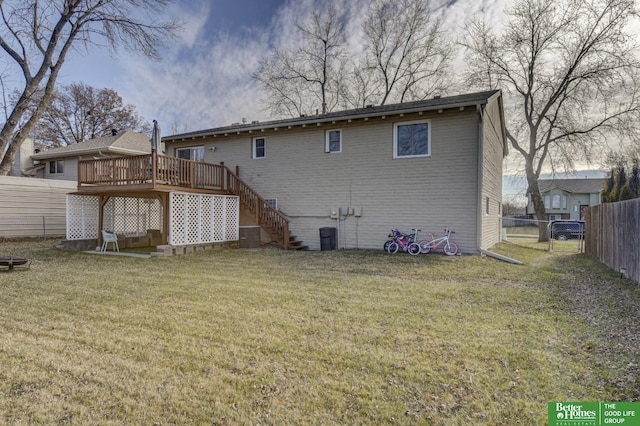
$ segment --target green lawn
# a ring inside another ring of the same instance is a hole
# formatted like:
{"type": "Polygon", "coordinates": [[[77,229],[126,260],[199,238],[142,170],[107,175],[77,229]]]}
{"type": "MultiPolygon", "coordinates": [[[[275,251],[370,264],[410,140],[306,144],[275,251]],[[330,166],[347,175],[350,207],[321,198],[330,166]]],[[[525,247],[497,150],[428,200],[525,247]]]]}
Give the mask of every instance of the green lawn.
{"type": "Polygon", "coordinates": [[[581,255],[551,253],[509,244],[498,247],[499,252],[526,262],[522,267],[479,256],[446,257],[439,254],[413,256],[372,251],[307,252],[218,250],[168,258],[145,259],[77,253],[53,249],[56,240],[34,242],[0,242],[0,254],[33,257],[32,269],[0,274],[0,424],[350,424],[539,425],[547,422],[547,401],[618,401],[639,399],[640,319],[640,288],[581,255]]]}

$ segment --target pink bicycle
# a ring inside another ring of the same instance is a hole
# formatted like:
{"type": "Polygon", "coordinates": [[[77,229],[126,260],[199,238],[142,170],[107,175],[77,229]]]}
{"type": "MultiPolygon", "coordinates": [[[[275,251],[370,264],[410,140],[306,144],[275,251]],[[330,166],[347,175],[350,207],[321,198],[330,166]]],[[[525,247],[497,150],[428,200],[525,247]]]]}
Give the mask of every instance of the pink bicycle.
{"type": "Polygon", "coordinates": [[[392,254],[397,252],[401,248],[406,252],[412,255],[417,255],[421,253],[421,248],[419,244],[414,241],[416,233],[407,235],[402,233],[397,230],[393,230],[392,236],[393,240],[385,244],[387,251],[392,254]]]}

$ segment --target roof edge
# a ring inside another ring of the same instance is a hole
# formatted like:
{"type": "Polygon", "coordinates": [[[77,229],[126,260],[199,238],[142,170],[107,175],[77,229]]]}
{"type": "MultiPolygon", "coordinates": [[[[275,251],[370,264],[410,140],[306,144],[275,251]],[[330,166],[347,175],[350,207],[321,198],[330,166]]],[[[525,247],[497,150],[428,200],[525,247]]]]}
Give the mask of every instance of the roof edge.
{"type": "Polygon", "coordinates": [[[289,126],[302,126],[351,120],[362,119],[419,112],[436,111],[442,109],[451,109],[486,104],[501,96],[501,90],[492,90],[479,92],[442,98],[438,97],[427,100],[361,108],[307,117],[303,116],[293,118],[240,125],[224,126],[162,137],[163,142],[175,141],[200,138],[231,133],[262,131],[270,128],[274,129],[289,126]]]}

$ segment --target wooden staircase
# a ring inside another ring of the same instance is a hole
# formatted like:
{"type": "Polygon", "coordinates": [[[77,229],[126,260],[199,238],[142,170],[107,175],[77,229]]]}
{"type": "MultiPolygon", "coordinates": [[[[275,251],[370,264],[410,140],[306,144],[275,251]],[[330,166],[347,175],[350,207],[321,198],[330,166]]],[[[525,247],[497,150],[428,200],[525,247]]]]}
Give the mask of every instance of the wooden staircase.
{"type": "Polygon", "coordinates": [[[290,235],[289,238],[288,249],[291,250],[307,250],[309,246],[305,245],[304,245],[303,241],[296,239],[298,238],[294,235],[290,235]]]}
{"type": "Polygon", "coordinates": [[[272,206],[261,196],[235,173],[231,171],[228,167],[224,166],[226,173],[226,191],[239,197],[241,206],[253,217],[255,221],[263,230],[269,234],[273,241],[285,250],[305,250],[309,247],[304,245],[302,241],[298,240],[296,236],[290,234],[289,227],[289,219],[283,214],[272,206]]]}

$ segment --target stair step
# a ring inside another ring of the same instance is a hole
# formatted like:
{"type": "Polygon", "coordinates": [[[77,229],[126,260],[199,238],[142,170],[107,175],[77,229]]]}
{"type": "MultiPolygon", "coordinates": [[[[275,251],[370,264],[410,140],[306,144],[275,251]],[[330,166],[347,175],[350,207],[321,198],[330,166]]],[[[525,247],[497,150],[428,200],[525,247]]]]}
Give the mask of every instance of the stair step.
{"type": "Polygon", "coordinates": [[[294,238],[290,238],[289,244],[288,245],[290,250],[307,250],[308,246],[307,245],[303,245],[303,241],[298,240],[294,238]]]}

